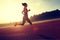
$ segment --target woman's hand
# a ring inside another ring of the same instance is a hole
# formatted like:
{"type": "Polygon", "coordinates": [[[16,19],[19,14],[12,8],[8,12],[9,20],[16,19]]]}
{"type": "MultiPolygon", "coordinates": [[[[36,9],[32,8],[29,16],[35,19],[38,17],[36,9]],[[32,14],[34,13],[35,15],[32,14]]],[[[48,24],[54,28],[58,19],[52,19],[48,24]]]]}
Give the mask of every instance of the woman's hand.
{"type": "Polygon", "coordinates": [[[27,10],[30,11],[30,10],[31,9],[27,10]]]}

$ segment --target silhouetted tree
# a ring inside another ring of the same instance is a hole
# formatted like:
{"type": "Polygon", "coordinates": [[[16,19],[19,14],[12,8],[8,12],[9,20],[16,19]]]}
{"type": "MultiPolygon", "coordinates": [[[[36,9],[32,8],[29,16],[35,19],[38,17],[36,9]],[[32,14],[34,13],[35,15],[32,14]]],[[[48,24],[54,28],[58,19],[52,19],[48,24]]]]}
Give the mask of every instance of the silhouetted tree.
{"type": "Polygon", "coordinates": [[[57,9],[49,12],[47,12],[37,15],[35,15],[30,18],[32,21],[36,21],[45,20],[49,19],[60,18],[60,10],[57,9]]]}

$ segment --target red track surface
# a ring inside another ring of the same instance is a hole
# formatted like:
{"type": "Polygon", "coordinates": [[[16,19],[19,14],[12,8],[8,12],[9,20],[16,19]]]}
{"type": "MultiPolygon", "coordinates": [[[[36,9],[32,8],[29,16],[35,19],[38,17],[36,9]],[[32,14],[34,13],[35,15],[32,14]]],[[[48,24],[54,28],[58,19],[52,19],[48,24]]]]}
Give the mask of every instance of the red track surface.
{"type": "Polygon", "coordinates": [[[59,40],[60,38],[60,20],[55,20],[53,21],[44,22],[40,23],[36,23],[32,25],[25,25],[27,26],[18,25],[15,27],[16,26],[12,27],[13,26],[5,28],[0,28],[0,40],[55,40],[55,39],[59,40]]]}

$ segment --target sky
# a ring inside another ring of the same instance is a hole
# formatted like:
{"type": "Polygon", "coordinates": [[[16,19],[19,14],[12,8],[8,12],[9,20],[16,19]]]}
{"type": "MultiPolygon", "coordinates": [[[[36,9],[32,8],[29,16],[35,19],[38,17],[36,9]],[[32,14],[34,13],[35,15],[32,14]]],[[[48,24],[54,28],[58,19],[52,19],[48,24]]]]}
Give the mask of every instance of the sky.
{"type": "Polygon", "coordinates": [[[29,17],[34,15],[41,14],[43,12],[49,11],[57,9],[60,9],[60,0],[0,0],[0,23],[7,23],[11,22],[22,21],[22,17],[23,17],[22,13],[21,13],[23,9],[23,7],[21,3],[22,3],[26,2],[28,5],[28,9],[32,10],[29,12],[29,17]]]}

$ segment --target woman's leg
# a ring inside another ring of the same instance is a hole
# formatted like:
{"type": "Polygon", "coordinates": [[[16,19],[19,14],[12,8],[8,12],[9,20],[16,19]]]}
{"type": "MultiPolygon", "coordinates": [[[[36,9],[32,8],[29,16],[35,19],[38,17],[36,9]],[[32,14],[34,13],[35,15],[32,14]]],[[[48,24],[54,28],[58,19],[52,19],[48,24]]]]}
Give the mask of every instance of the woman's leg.
{"type": "Polygon", "coordinates": [[[24,17],[23,16],[23,20],[22,25],[24,25],[26,21],[24,17]]]}
{"type": "Polygon", "coordinates": [[[32,23],[28,17],[27,22],[29,22],[32,26],[32,23]]]}

